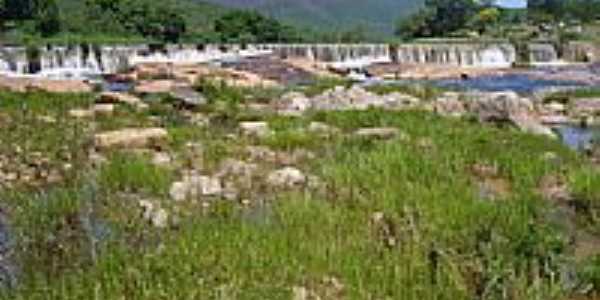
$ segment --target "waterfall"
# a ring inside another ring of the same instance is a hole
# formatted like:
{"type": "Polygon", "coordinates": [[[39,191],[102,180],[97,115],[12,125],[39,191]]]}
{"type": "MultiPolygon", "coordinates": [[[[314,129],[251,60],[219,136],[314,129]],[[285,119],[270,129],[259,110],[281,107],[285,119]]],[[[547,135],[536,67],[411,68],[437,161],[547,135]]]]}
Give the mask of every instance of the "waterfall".
{"type": "Polygon", "coordinates": [[[556,48],[552,44],[544,43],[530,43],[529,46],[529,59],[532,64],[544,64],[553,63],[558,61],[558,54],[556,48]]]}
{"type": "MultiPolygon", "coordinates": [[[[515,47],[511,43],[447,42],[437,41],[394,45],[386,44],[268,44],[246,45],[167,45],[163,46],[143,45],[85,45],[63,46],[57,45],[42,47],[35,51],[36,59],[28,58],[28,50],[24,47],[0,47],[0,73],[16,75],[33,75],[51,78],[92,78],[99,75],[117,73],[128,69],[137,64],[148,63],[162,63],[185,64],[203,63],[215,61],[233,61],[245,57],[274,54],[282,58],[297,58],[326,63],[344,68],[362,67],[377,63],[434,64],[453,66],[498,67],[510,67],[517,59],[515,47]]],[[[551,62],[557,60],[557,52],[551,44],[533,44],[529,46],[531,62],[551,62]]]]}

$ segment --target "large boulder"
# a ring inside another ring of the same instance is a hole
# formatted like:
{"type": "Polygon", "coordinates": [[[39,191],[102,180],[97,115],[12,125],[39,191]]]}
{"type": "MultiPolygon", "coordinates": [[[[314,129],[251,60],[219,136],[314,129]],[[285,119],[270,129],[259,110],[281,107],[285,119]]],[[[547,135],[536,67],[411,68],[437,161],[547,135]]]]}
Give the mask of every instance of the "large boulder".
{"type": "Polygon", "coordinates": [[[534,105],[529,99],[520,97],[516,92],[492,92],[490,93],[474,93],[466,96],[469,98],[468,105],[469,111],[477,116],[480,121],[485,122],[510,122],[513,116],[530,115],[533,111],[534,105]]]}
{"type": "Polygon", "coordinates": [[[100,133],[94,135],[95,147],[102,149],[114,147],[121,148],[142,148],[147,147],[153,144],[166,139],[168,135],[167,130],[162,128],[128,128],[124,129],[100,133]]]}

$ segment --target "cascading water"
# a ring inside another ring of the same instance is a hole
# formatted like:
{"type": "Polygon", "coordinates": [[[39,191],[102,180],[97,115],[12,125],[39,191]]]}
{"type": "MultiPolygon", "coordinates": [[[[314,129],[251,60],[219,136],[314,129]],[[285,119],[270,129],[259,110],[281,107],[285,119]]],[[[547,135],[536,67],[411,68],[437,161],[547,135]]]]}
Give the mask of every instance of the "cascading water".
{"type": "Polygon", "coordinates": [[[0,47],[0,73],[14,75],[34,75],[49,78],[61,79],[68,78],[91,78],[98,75],[119,73],[139,63],[203,63],[217,60],[221,61],[232,60],[239,58],[270,53],[266,50],[253,47],[244,47],[233,45],[227,47],[212,45],[203,46],[189,45],[177,45],[161,47],[153,47],[144,45],[124,46],[100,46],[79,45],[75,46],[51,46],[33,49],[34,55],[28,54],[32,49],[23,47],[0,47]]]}
{"type": "MultiPolygon", "coordinates": [[[[497,67],[510,67],[517,59],[515,47],[509,43],[439,42],[426,42],[422,43],[393,45],[385,44],[276,44],[242,45],[170,45],[159,47],[144,45],[124,46],[120,45],[104,46],[83,45],[71,46],[49,46],[33,50],[34,56],[26,47],[0,47],[0,73],[8,73],[14,75],[25,75],[32,74],[49,78],[88,78],[96,75],[116,73],[141,63],[202,63],[214,61],[234,61],[243,57],[264,55],[273,53],[282,58],[299,58],[326,63],[343,68],[363,67],[376,63],[438,64],[456,66],[497,67]]],[[[558,58],[552,45],[538,44],[530,47],[531,62],[550,62],[558,58]]]]}
{"type": "Polygon", "coordinates": [[[542,43],[533,43],[529,45],[529,57],[530,63],[539,65],[543,64],[547,64],[556,63],[558,60],[558,53],[556,49],[552,44],[542,43]]]}

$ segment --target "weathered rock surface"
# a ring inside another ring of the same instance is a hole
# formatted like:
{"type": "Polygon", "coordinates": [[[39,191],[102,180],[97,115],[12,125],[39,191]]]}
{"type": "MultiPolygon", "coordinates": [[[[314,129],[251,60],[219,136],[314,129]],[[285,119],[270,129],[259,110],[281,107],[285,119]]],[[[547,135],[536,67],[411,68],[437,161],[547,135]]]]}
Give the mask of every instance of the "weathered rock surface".
{"type": "Polygon", "coordinates": [[[292,188],[302,186],[306,184],[307,178],[303,172],[296,168],[292,167],[287,167],[271,172],[267,177],[266,182],[271,186],[277,188],[292,188]]]}
{"type": "Polygon", "coordinates": [[[408,109],[418,107],[420,103],[419,99],[415,97],[395,92],[385,95],[380,95],[370,92],[359,86],[355,86],[348,88],[338,86],[312,98],[309,98],[300,93],[294,92],[286,94],[276,103],[276,110],[283,115],[290,115],[295,116],[300,115],[309,110],[322,111],[349,110],[365,110],[370,108],[399,109],[408,109]]]}
{"type": "Polygon", "coordinates": [[[142,215],[143,219],[150,223],[153,226],[157,228],[164,228],[168,227],[169,223],[169,217],[168,213],[165,209],[161,208],[156,204],[148,200],[140,200],[138,203],[142,210],[142,215]]]}
{"type": "Polygon", "coordinates": [[[128,128],[124,129],[101,133],[95,135],[94,139],[96,147],[101,149],[114,147],[123,148],[143,148],[149,146],[154,143],[161,141],[167,138],[168,134],[167,130],[160,128],[128,128]]]}
{"type": "Polygon", "coordinates": [[[513,92],[494,92],[490,93],[472,93],[468,95],[468,107],[469,111],[477,116],[480,121],[485,122],[510,122],[513,116],[520,115],[530,115],[533,111],[533,104],[529,99],[520,97],[519,95],[513,92]]]}
{"type": "Polygon", "coordinates": [[[125,104],[135,106],[143,101],[139,98],[129,94],[114,92],[102,92],[99,96],[96,102],[97,103],[121,104],[125,104]]]}
{"type": "Polygon", "coordinates": [[[266,137],[272,134],[272,131],[271,131],[267,122],[257,121],[255,122],[240,122],[239,126],[243,134],[247,136],[260,137],[266,137]]]}
{"type": "Polygon", "coordinates": [[[581,99],[574,99],[572,100],[570,113],[575,116],[580,117],[591,116],[595,116],[600,115],[600,99],[594,98],[583,98],[581,99]]]}
{"type": "Polygon", "coordinates": [[[93,91],[93,87],[89,84],[83,81],[77,80],[60,80],[37,78],[13,77],[0,76],[0,88],[16,92],[25,92],[33,90],[38,90],[56,93],[88,93],[93,91]]]}
{"type": "Polygon", "coordinates": [[[460,93],[452,92],[446,92],[437,99],[434,104],[434,112],[440,115],[444,116],[455,117],[459,117],[463,116],[467,112],[465,102],[460,100],[461,95],[460,93]]]}
{"type": "Polygon", "coordinates": [[[190,87],[177,87],[169,92],[169,96],[178,102],[179,105],[185,108],[195,108],[207,104],[208,100],[200,93],[196,91],[190,87]]]}
{"type": "Polygon", "coordinates": [[[196,199],[200,197],[215,197],[220,196],[223,191],[223,188],[221,182],[218,178],[214,177],[199,175],[192,171],[190,174],[186,174],[181,181],[175,182],[172,185],[170,189],[169,194],[174,201],[183,201],[187,199],[196,199]]]}
{"type": "Polygon", "coordinates": [[[391,127],[381,127],[379,128],[364,128],[358,129],[355,133],[356,136],[367,138],[371,138],[384,140],[393,138],[399,135],[400,133],[399,129],[391,127]]]}

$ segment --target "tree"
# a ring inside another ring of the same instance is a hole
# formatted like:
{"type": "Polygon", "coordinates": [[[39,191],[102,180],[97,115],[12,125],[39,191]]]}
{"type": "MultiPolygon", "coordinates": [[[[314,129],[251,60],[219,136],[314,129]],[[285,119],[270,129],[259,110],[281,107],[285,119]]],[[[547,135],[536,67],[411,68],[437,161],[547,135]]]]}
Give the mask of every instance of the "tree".
{"type": "Polygon", "coordinates": [[[398,35],[405,37],[427,37],[444,36],[459,29],[464,28],[471,17],[479,9],[479,3],[474,0],[425,0],[425,7],[414,15],[411,19],[400,23],[396,31],[398,35]]]}
{"type": "Polygon", "coordinates": [[[481,10],[474,16],[470,22],[472,28],[476,30],[481,34],[491,25],[497,24],[501,17],[501,13],[499,9],[495,7],[490,7],[481,10]]]}
{"type": "Polygon", "coordinates": [[[60,30],[61,25],[60,22],[60,14],[59,9],[55,0],[45,0],[40,3],[36,13],[36,29],[43,36],[49,36],[58,33],[60,30]]]}
{"type": "Polygon", "coordinates": [[[236,43],[252,43],[263,42],[267,43],[280,42],[289,42],[297,39],[297,35],[292,27],[287,26],[272,18],[266,17],[254,11],[249,11],[237,10],[224,15],[215,21],[214,30],[219,34],[221,42],[236,43]]]}

